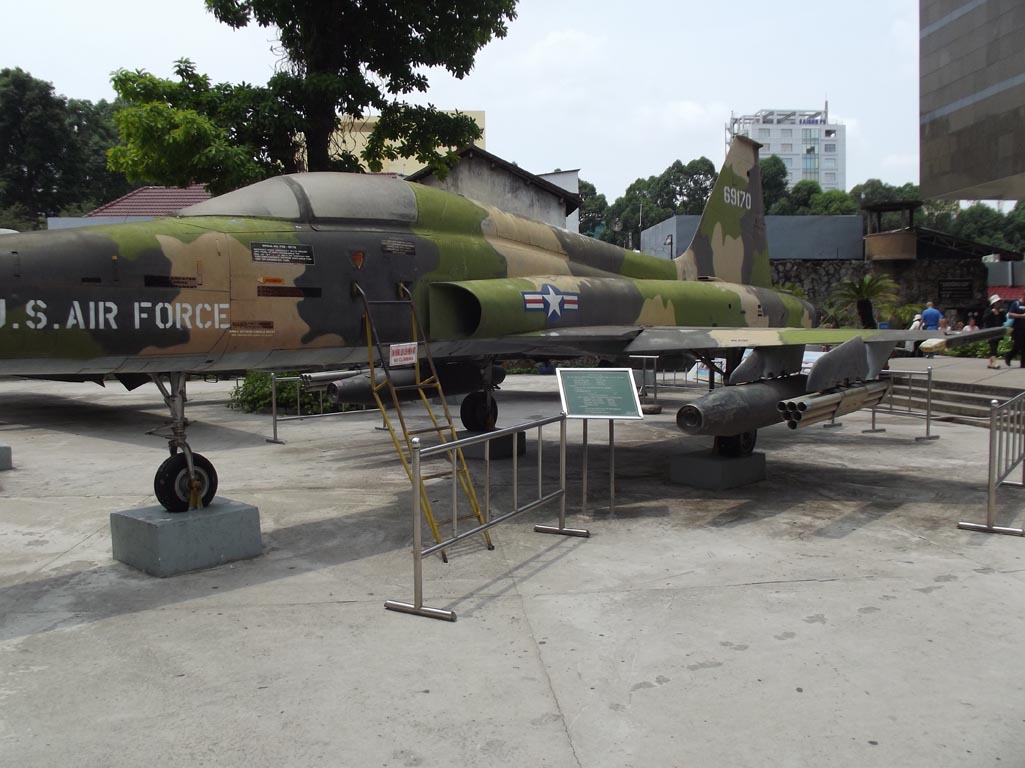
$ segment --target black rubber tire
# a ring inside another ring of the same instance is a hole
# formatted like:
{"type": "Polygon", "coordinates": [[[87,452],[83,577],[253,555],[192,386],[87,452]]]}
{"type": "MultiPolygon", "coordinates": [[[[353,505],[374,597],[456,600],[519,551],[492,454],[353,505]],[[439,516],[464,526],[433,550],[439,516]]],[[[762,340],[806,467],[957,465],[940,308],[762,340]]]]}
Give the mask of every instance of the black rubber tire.
{"type": "MultiPolygon", "coordinates": [[[[154,478],[154,492],[158,500],[164,508],[173,513],[189,511],[189,477],[187,460],[184,453],[178,453],[163,462],[158,469],[154,478]]],[[[201,484],[201,504],[204,508],[209,505],[216,493],[218,482],[216,471],[210,461],[200,454],[193,453],[193,462],[201,484]]]]}
{"type": "Polygon", "coordinates": [[[716,436],[714,443],[714,448],[716,453],[721,456],[730,458],[743,457],[751,455],[755,447],[757,438],[757,431],[755,430],[731,436],[716,436]]]}
{"type": "Polygon", "coordinates": [[[467,430],[473,432],[485,432],[493,430],[498,418],[498,406],[493,396],[489,398],[486,392],[475,392],[467,395],[463,400],[460,407],[460,415],[462,423],[467,430]]]}

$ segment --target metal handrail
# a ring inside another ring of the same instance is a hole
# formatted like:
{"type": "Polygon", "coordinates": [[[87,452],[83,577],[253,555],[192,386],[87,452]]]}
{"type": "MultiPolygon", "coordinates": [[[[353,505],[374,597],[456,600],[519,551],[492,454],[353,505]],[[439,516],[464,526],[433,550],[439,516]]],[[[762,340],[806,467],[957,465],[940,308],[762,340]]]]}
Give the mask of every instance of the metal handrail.
{"type": "Polygon", "coordinates": [[[292,376],[281,376],[271,372],[271,405],[272,437],[266,438],[266,442],[276,444],[284,444],[285,441],[278,439],[278,426],[280,422],[347,415],[355,413],[364,413],[369,409],[365,406],[356,409],[328,412],[324,412],[324,389],[309,390],[305,385],[304,375],[292,376]],[[296,389],[296,403],[297,415],[291,416],[278,416],[277,386],[278,382],[290,382],[292,381],[298,382],[296,389]],[[301,407],[301,396],[304,391],[319,391],[319,398],[320,412],[303,414],[301,407]]]}
{"type": "Polygon", "coordinates": [[[455,622],[456,614],[452,611],[423,606],[423,558],[450,547],[460,541],[483,532],[518,515],[558,499],[560,503],[559,526],[534,525],[534,531],[589,538],[589,530],[565,527],[566,477],[566,418],[563,414],[457,440],[421,449],[419,438],[412,438],[411,473],[413,532],[413,571],[414,597],[412,603],[388,600],[385,604],[385,609],[455,622]],[[458,451],[477,444],[484,444],[484,523],[461,533],[457,529],[455,473],[452,473],[452,510],[453,532],[451,537],[426,548],[423,547],[421,501],[422,459],[448,454],[453,464],[458,451]],[[490,442],[511,435],[516,442],[518,433],[537,428],[537,498],[521,505],[518,499],[518,446],[514,444],[512,454],[513,468],[512,509],[496,517],[491,518],[490,455],[490,442]],[[546,494],[542,492],[542,428],[553,423],[560,423],[559,489],[546,494]]]}
{"type": "Polygon", "coordinates": [[[926,372],[909,370],[887,369],[880,371],[880,375],[891,377],[896,375],[909,377],[907,391],[908,404],[906,409],[898,409],[894,407],[894,399],[895,388],[891,385],[890,392],[887,396],[888,407],[882,408],[878,404],[872,408],[872,429],[867,431],[883,431],[875,429],[875,415],[877,410],[886,410],[892,413],[901,413],[911,416],[925,415],[925,436],[914,437],[916,441],[938,440],[940,436],[931,433],[933,380],[933,366],[927,366],[926,372]],[[917,376],[926,376],[926,404],[924,414],[912,409],[912,390],[911,379],[917,376]]]}
{"type": "Polygon", "coordinates": [[[1025,486],[1025,392],[1001,404],[995,399],[990,401],[989,428],[989,450],[986,524],[958,522],[959,529],[1019,536],[1025,536],[1025,529],[995,526],[997,488],[1001,485],[1025,486]],[[1006,480],[1020,465],[1022,469],[1022,482],[1006,480]]]}

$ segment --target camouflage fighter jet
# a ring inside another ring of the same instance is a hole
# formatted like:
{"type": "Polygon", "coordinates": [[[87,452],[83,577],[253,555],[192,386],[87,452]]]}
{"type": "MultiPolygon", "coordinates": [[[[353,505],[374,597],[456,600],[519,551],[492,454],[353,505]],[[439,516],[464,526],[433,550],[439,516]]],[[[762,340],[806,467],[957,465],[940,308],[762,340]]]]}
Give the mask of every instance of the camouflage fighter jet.
{"type": "MultiPolygon", "coordinates": [[[[189,374],[223,371],[317,369],[367,363],[365,307],[359,293],[373,299],[394,299],[401,285],[415,298],[436,360],[443,361],[444,378],[486,388],[494,361],[509,357],[555,358],[689,353],[699,359],[727,358],[728,387],[682,409],[677,421],[686,432],[715,436],[722,454],[749,453],[757,428],[782,421],[779,402],[874,380],[896,342],[930,334],[813,328],[815,311],[807,301],[771,288],[756,141],[738,137],[732,145],[689,248],[672,261],[644,255],[511,214],[450,193],[393,178],[334,173],[295,174],[266,180],[182,210],[177,216],[144,222],[0,236],[0,374],[85,381],[114,376],[130,389],[150,380],[157,384],[171,414],[170,457],[158,469],[153,486],[158,500],[171,511],[182,511],[199,497],[207,505],[217,489],[216,470],[186,442],[186,382],[189,374]],[[804,344],[849,342],[824,356],[808,376],[798,375],[804,344]]],[[[495,422],[490,392],[471,392],[461,410],[466,427],[480,430],[495,422]]],[[[399,312],[373,320],[384,340],[409,340],[409,316],[399,312]]]]}

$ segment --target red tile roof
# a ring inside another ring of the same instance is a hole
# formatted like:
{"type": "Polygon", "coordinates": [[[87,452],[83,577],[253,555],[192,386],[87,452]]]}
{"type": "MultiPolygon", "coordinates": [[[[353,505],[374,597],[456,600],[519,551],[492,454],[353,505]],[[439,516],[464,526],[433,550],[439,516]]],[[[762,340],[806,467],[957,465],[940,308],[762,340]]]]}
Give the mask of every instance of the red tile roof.
{"type": "Polygon", "coordinates": [[[207,200],[212,196],[201,184],[195,184],[185,188],[172,188],[156,186],[147,186],[135,190],[86,214],[89,217],[161,216],[170,215],[187,206],[207,200]]]}
{"type": "Polygon", "coordinates": [[[1002,300],[1008,301],[1021,299],[1023,291],[1023,286],[989,286],[987,289],[989,295],[995,294],[1000,296],[1002,300]]]}

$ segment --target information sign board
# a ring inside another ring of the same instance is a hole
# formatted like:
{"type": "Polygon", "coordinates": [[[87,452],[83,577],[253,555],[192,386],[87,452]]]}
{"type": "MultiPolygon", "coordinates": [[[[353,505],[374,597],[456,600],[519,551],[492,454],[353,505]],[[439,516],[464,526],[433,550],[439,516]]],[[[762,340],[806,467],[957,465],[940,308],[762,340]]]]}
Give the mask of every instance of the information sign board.
{"type": "Polygon", "coordinates": [[[557,368],[557,373],[563,410],[568,418],[596,419],[643,419],[641,408],[632,370],[628,368],[557,368]]]}
{"type": "Polygon", "coordinates": [[[415,364],[417,360],[418,346],[416,342],[393,344],[389,346],[389,366],[394,367],[415,364]]]}

